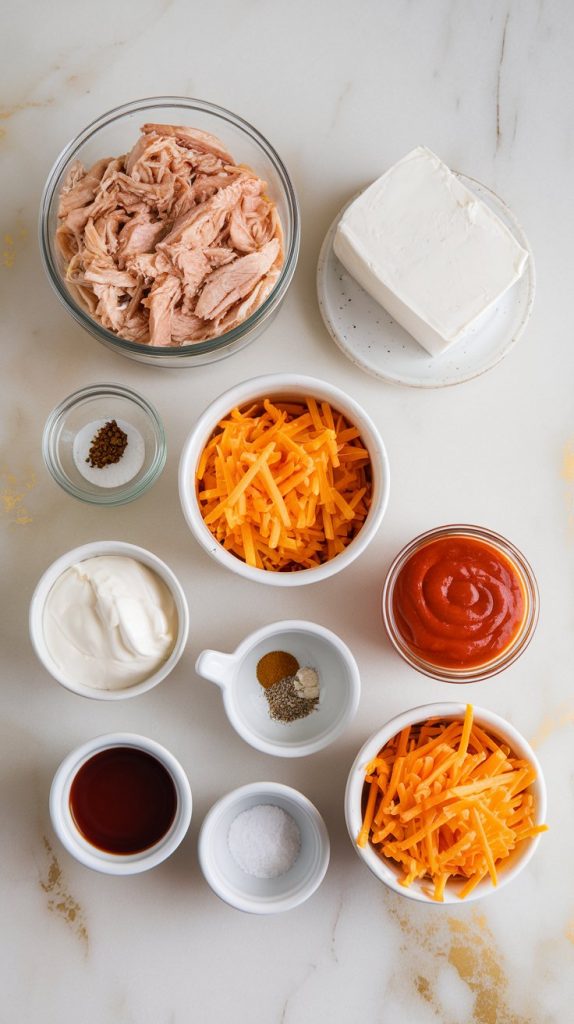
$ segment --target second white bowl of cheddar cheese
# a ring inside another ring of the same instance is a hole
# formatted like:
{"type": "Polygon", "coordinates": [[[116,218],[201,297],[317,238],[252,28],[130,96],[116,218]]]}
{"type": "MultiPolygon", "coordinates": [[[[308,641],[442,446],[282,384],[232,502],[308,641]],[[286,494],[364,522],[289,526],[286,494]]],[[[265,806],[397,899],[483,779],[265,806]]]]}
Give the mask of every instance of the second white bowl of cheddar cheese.
{"type": "Polygon", "coordinates": [[[531,746],[512,724],[489,710],[453,702],[441,702],[410,709],[392,719],[371,735],[361,747],[349,772],[345,795],[345,815],[348,832],[357,854],[374,875],[396,893],[416,901],[437,905],[475,900],[499,890],[519,874],[535,852],[546,815],[547,797],[542,769],[531,746]],[[408,774],[402,797],[396,792],[404,768],[408,774]],[[368,807],[371,791],[377,808],[368,807]],[[460,777],[453,789],[452,771],[460,777]],[[419,771],[421,776],[418,788],[415,783],[419,771]]]}

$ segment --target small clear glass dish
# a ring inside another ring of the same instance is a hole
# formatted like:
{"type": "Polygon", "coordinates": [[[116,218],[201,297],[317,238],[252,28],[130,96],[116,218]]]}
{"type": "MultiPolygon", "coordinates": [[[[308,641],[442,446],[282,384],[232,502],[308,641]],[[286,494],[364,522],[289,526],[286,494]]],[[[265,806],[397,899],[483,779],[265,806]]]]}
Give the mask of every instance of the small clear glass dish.
{"type": "Polygon", "coordinates": [[[155,408],[140,395],[127,387],[111,383],[102,383],[83,388],[70,395],[51,412],[45,424],[42,441],[42,450],[45,463],[53,479],[70,495],[84,502],[104,506],[114,507],[131,502],[149,489],[162,472],[166,459],[166,443],[163,425],[155,408]],[[91,442],[101,427],[113,419],[127,435],[127,446],[120,460],[114,464],[100,468],[91,468],[87,462],[91,442]],[[126,470],[132,474],[125,480],[126,470]],[[101,473],[101,482],[94,482],[101,473]]]}
{"type": "Polygon", "coordinates": [[[481,681],[494,676],[508,667],[520,656],[532,639],[538,621],[539,611],[539,592],[534,572],[525,557],[516,546],[500,535],[488,529],[472,525],[455,524],[432,529],[416,537],[399,552],[388,570],[382,593],[382,616],[389,639],[396,650],[411,667],[428,676],[445,682],[466,683],[481,681]],[[492,658],[465,666],[448,666],[436,663],[424,657],[411,646],[399,628],[394,609],[394,590],[400,573],[410,558],[422,548],[442,538],[469,538],[478,541],[500,553],[502,557],[510,563],[520,582],[524,601],[524,614],[519,628],[508,645],[492,658]]]}

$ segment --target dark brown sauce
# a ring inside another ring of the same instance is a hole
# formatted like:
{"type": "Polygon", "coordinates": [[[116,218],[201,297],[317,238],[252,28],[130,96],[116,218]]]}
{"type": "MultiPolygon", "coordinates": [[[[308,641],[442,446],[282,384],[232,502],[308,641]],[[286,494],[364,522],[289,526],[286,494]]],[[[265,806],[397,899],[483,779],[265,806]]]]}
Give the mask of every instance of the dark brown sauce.
{"type": "Polygon", "coordinates": [[[100,850],[114,854],[134,854],[150,848],[165,836],[174,821],[177,807],[177,791],[171,775],[157,758],[137,748],[117,746],[101,751],[86,761],[77,772],[70,789],[69,806],[75,824],[86,840],[100,850]]]}

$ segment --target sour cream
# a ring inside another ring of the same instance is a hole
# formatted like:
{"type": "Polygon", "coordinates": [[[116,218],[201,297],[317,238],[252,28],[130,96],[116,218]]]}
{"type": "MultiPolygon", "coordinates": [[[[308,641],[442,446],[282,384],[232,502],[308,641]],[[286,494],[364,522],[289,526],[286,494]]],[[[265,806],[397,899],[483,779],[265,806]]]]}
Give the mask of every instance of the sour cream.
{"type": "Polygon", "coordinates": [[[43,618],[44,639],[49,652],[62,674],[71,680],[98,689],[114,690],[128,688],[149,678],[168,658],[174,647],[178,630],[178,616],[174,600],[168,587],[155,572],[140,562],[125,556],[106,555],[89,558],[68,568],[54,584],[46,600],[43,618]]]}

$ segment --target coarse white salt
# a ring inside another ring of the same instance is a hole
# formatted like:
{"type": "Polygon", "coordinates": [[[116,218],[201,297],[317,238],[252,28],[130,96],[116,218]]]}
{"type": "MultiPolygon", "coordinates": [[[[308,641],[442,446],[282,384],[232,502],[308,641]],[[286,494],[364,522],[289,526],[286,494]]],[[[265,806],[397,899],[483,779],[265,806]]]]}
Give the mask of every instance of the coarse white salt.
{"type": "Polygon", "coordinates": [[[74,462],[81,475],[91,483],[103,488],[109,488],[121,486],[127,483],[137,475],[143,465],[145,457],[145,442],[140,432],[130,423],[121,419],[116,419],[117,424],[127,435],[128,441],[126,449],[118,462],[100,468],[90,465],[88,461],[90,449],[95,436],[111,420],[99,419],[86,424],[75,436],[72,451],[74,462]]]}
{"type": "Polygon", "coordinates": [[[301,842],[300,830],[292,816],[276,805],[268,804],[258,804],[238,814],[230,826],[228,834],[228,846],[234,860],[245,873],[260,878],[274,878],[286,873],[295,862],[299,854],[301,842]]]}

